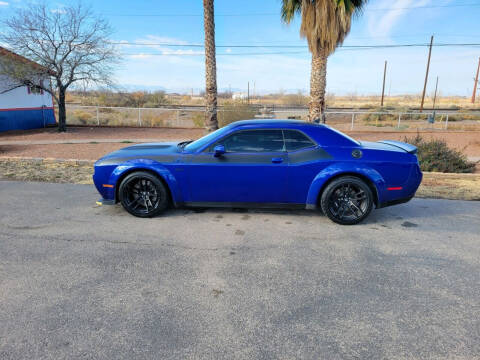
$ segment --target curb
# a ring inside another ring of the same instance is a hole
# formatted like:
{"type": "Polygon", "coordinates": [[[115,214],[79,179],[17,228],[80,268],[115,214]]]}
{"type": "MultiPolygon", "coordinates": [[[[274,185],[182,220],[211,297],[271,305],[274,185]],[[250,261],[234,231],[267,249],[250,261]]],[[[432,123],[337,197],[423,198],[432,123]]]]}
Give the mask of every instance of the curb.
{"type": "Polygon", "coordinates": [[[0,160],[9,161],[23,161],[40,162],[45,164],[60,163],[65,163],[73,165],[93,165],[95,162],[95,160],[86,160],[54,158],[47,158],[25,157],[14,157],[0,156],[0,160]]]}

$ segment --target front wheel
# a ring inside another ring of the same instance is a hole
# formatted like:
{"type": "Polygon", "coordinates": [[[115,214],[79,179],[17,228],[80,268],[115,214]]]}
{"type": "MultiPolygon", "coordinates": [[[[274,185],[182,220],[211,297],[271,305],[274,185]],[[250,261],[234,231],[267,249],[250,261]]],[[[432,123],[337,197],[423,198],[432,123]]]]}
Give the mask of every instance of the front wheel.
{"type": "Polygon", "coordinates": [[[320,202],[321,208],[325,215],[338,224],[347,225],[351,225],[359,223],[365,219],[372,211],[374,202],[372,192],[367,184],[359,178],[350,176],[345,176],[334,180],[327,186],[322,194],[320,202]]]}
{"type": "Polygon", "coordinates": [[[164,211],[168,204],[168,198],[166,188],[160,179],[156,176],[147,172],[135,172],[125,177],[125,179],[121,182],[119,190],[119,199],[124,209],[134,216],[146,218],[155,216],[164,211]]]}

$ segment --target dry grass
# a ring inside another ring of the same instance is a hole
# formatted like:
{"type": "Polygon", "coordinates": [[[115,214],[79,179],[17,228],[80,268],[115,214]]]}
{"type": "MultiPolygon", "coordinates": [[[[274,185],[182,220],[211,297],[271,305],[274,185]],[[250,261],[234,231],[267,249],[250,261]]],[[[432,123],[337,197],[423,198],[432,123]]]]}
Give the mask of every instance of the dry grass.
{"type": "MultiPolygon", "coordinates": [[[[332,94],[327,94],[326,101],[327,107],[342,108],[364,108],[374,109],[380,106],[381,100],[381,96],[365,96],[353,94],[345,96],[339,96],[332,94]]],[[[308,104],[309,98],[302,94],[287,95],[279,93],[250,99],[252,103],[258,103],[268,105],[274,104],[277,105],[304,105],[308,104]]],[[[437,108],[449,109],[480,110],[480,103],[472,104],[469,97],[455,96],[442,96],[437,99],[437,108]]],[[[421,101],[421,95],[405,95],[403,96],[390,96],[385,98],[384,107],[393,110],[402,110],[414,108],[419,108],[421,101]]],[[[425,107],[430,109],[433,105],[433,96],[427,96],[425,100],[425,107]]]]}
{"type": "Polygon", "coordinates": [[[436,173],[432,172],[430,173],[424,173],[424,178],[422,184],[419,189],[416,196],[424,198],[455,199],[456,200],[480,200],[480,174],[466,174],[436,173]]]}
{"type": "MultiPolygon", "coordinates": [[[[205,101],[201,96],[190,96],[190,94],[163,94],[162,92],[150,93],[141,92],[125,93],[91,92],[83,94],[72,91],[67,94],[67,102],[71,104],[110,106],[139,107],[156,107],[162,105],[204,105],[205,101]]],[[[326,99],[327,107],[364,108],[376,108],[380,106],[381,98],[380,94],[376,95],[363,95],[356,93],[341,96],[328,92],[326,99]]],[[[302,92],[294,93],[287,93],[279,92],[266,95],[255,95],[251,92],[251,103],[269,105],[307,106],[310,98],[302,92]]],[[[480,102],[472,104],[469,96],[445,96],[439,95],[437,99],[437,107],[455,109],[480,109],[480,102]]],[[[386,96],[384,106],[392,109],[420,107],[421,94],[405,95],[386,96]]],[[[231,102],[231,97],[220,93],[218,101],[220,105],[231,102]]],[[[425,106],[429,109],[433,104],[433,94],[426,95],[425,106]]],[[[85,118],[85,114],[78,114],[80,118],[85,118]]]]}
{"type": "Polygon", "coordinates": [[[24,159],[0,159],[0,179],[7,180],[34,181],[61,183],[92,184],[93,165],[90,163],[71,161],[63,161],[24,159]]]}
{"type": "MultiPolygon", "coordinates": [[[[34,181],[61,183],[92,184],[93,164],[84,162],[25,159],[0,159],[0,179],[7,180],[34,181]]],[[[480,200],[480,174],[455,174],[433,173],[424,173],[424,179],[422,185],[417,193],[417,197],[463,200],[480,200]]]]}

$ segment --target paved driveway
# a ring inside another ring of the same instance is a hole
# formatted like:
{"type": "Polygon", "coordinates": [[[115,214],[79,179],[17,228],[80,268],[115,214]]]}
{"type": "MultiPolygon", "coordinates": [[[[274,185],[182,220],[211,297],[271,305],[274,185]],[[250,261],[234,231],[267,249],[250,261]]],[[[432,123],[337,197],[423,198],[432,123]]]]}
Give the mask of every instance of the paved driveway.
{"type": "Polygon", "coordinates": [[[408,204],[375,211],[367,223],[352,227],[337,226],[323,216],[310,212],[209,210],[199,213],[188,210],[169,211],[164,217],[143,220],[130,217],[119,207],[96,207],[97,194],[92,186],[31,183],[0,182],[0,359],[405,359],[471,359],[480,357],[480,203],[438,200],[415,200],[408,204]]]}

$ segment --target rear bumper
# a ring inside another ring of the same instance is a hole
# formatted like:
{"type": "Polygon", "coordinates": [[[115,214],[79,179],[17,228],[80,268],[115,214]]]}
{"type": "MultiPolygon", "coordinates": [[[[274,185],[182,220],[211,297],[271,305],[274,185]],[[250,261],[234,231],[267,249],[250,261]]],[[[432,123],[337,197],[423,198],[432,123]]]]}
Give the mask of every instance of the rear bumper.
{"type": "Polygon", "coordinates": [[[410,196],[412,197],[403,198],[389,201],[379,204],[380,205],[376,208],[378,209],[387,207],[401,204],[409,202],[414,196],[410,196]]]}

